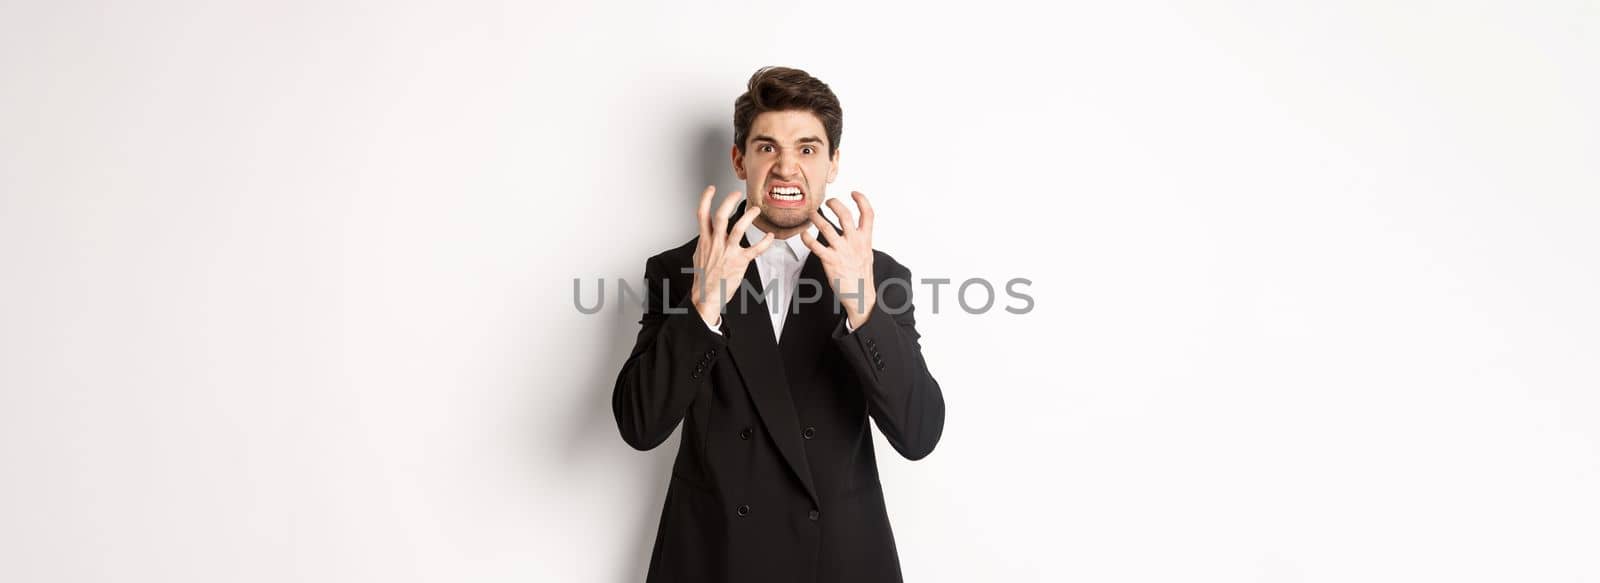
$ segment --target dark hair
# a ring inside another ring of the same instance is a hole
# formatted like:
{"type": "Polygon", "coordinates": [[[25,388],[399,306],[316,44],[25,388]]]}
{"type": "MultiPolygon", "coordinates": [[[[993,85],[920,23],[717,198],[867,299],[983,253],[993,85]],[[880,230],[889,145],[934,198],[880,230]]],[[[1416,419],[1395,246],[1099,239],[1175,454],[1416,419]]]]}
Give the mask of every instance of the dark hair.
{"type": "Polygon", "coordinates": [[[802,70],[786,67],[768,66],[757,70],[748,81],[747,91],[736,98],[734,112],[734,142],[740,153],[744,153],[750,128],[758,114],[771,111],[808,111],[820,119],[825,132],[831,158],[839,144],[842,132],[842,109],[836,96],[826,84],[802,70]]]}

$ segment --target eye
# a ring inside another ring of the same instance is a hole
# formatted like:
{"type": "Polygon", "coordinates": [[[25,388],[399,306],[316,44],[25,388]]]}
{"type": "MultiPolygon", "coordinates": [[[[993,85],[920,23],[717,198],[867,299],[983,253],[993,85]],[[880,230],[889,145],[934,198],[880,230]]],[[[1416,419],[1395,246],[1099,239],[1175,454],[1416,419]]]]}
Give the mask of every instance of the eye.
{"type": "Polygon", "coordinates": [[[814,153],[815,149],[811,146],[807,146],[801,149],[803,153],[809,155],[814,153]]]}
{"type": "Polygon", "coordinates": [[[758,151],[766,153],[769,153],[773,151],[773,146],[769,144],[764,144],[758,147],[758,151]]]}

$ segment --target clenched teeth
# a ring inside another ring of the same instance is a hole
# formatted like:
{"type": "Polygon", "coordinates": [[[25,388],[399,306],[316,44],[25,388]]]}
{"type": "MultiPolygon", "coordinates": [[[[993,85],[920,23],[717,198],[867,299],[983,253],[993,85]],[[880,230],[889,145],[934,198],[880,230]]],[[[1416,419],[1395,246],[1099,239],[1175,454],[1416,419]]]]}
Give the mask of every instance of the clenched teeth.
{"type": "Polygon", "coordinates": [[[800,189],[796,187],[781,186],[775,187],[771,190],[771,194],[776,200],[791,201],[797,201],[803,198],[800,189]]]}

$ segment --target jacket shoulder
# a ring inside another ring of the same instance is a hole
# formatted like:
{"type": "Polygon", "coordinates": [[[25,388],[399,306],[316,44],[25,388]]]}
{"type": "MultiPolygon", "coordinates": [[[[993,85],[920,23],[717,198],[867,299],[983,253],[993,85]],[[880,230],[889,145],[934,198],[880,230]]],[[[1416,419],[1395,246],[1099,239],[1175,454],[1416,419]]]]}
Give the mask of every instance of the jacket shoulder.
{"type": "Polygon", "coordinates": [[[875,248],[873,251],[874,255],[873,261],[875,277],[890,276],[906,277],[909,273],[909,269],[899,262],[891,254],[875,248]]]}
{"type": "Polygon", "coordinates": [[[662,251],[651,256],[647,260],[647,267],[653,265],[660,268],[669,269],[671,273],[676,273],[678,267],[687,267],[693,265],[693,256],[700,237],[696,236],[685,243],[673,248],[662,251]]]}

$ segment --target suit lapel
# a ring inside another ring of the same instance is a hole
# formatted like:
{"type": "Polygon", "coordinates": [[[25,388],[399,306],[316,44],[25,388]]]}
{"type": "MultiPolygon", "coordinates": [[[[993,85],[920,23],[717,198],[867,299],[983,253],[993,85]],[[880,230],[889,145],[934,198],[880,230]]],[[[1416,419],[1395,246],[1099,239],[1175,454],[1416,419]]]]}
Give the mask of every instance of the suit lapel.
{"type": "MultiPolygon", "coordinates": [[[[735,299],[724,314],[724,330],[728,336],[728,353],[747,389],[760,418],[781,454],[815,503],[818,499],[801,441],[801,432],[781,356],[773,339],[773,330],[763,302],[735,299]]],[[[755,289],[760,290],[757,268],[753,263],[747,270],[745,281],[755,289]]]]}
{"type": "MultiPolygon", "coordinates": [[[[807,366],[807,356],[797,353],[795,343],[791,341],[781,353],[773,331],[758,266],[753,261],[745,272],[745,284],[757,293],[755,298],[737,292],[724,315],[724,330],[728,336],[727,351],[746,387],[759,415],[781,454],[815,504],[820,504],[802,442],[801,431],[792,393],[787,379],[786,366],[807,366]]],[[[788,340],[806,332],[802,327],[814,327],[831,320],[816,317],[816,310],[829,311],[832,297],[818,259],[813,253],[802,268],[801,281],[809,277],[822,283],[825,303],[815,302],[800,306],[801,314],[791,313],[785,323],[783,337],[788,340]]],[[[741,248],[750,246],[743,233],[731,233],[731,226],[737,223],[745,208],[742,201],[730,219],[729,237],[737,237],[741,248]]]]}
{"type": "Polygon", "coordinates": [[[812,253],[806,258],[798,275],[798,284],[784,326],[779,344],[786,363],[811,364],[806,360],[795,361],[794,357],[815,353],[814,348],[796,340],[816,337],[819,328],[830,329],[841,314],[834,309],[834,293],[816,254],[812,253]],[[802,303],[801,298],[809,300],[802,303]]]}

